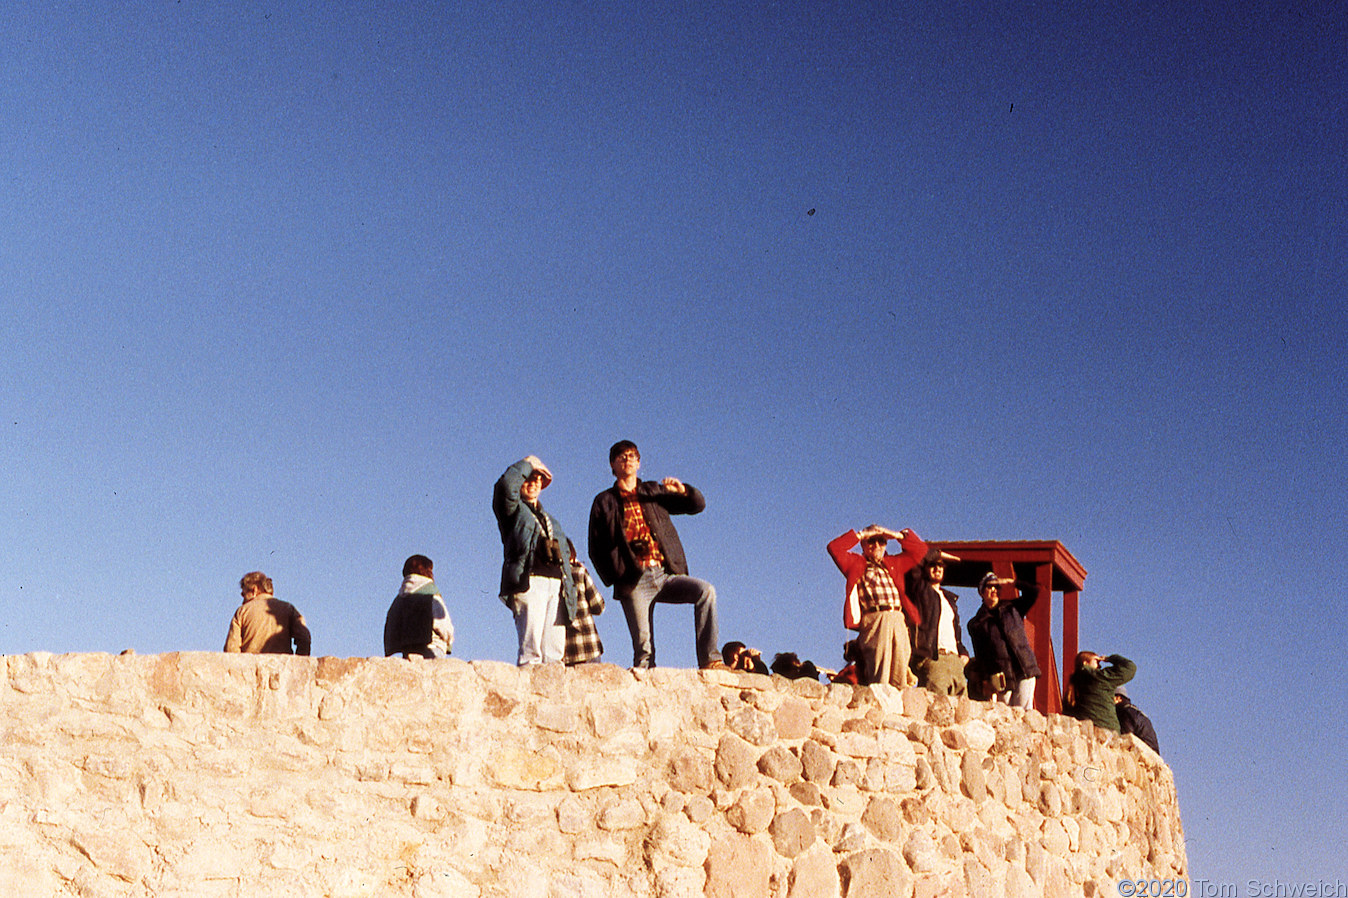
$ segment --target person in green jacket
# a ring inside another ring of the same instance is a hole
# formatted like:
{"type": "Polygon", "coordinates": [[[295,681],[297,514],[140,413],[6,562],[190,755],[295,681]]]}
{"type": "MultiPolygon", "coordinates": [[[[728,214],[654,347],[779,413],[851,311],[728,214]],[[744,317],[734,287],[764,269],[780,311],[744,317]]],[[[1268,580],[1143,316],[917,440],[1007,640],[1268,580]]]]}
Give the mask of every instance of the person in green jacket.
{"type": "Polygon", "coordinates": [[[1102,656],[1091,651],[1081,651],[1076,655],[1075,668],[1067,686],[1064,707],[1074,718],[1091,721],[1097,726],[1119,733],[1120,725],[1113,698],[1115,689],[1133,678],[1136,672],[1136,664],[1121,655],[1102,656]],[[1102,666],[1102,662],[1108,663],[1108,667],[1102,666]]]}

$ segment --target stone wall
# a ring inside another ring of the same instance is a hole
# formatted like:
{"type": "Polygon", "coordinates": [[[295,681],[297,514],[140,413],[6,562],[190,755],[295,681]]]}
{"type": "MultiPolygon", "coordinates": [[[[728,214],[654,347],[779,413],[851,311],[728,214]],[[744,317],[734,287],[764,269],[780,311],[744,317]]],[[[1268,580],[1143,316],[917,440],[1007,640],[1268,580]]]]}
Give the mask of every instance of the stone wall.
{"type": "Polygon", "coordinates": [[[831,686],[744,674],[665,669],[636,673],[610,665],[521,669],[497,662],[311,658],[194,653],[155,656],[15,655],[0,662],[0,894],[108,896],[414,896],[418,898],[608,898],[612,896],[722,896],[740,898],[1112,895],[1116,878],[1184,876],[1187,861],[1170,769],[1136,739],[1105,734],[1074,720],[884,687],[831,686]]]}

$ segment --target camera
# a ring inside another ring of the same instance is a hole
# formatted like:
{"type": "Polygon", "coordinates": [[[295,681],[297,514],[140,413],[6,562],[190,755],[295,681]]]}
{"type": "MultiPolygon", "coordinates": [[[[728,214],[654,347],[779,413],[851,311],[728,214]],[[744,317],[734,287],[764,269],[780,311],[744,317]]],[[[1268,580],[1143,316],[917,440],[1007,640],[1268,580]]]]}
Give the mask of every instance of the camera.
{"type": "Polygon", "coordinates": [[[562,557],[557,539],[546,539],[539,544],[539,553],[540,559],[543,563],[557,565],[562,563],[562,557]]]}
{"type": "Polygon", "coordinates": [[[646,537],[640,537],[630,541],[629,545],[634,555],[637,559],[644,559],[648,557],[652,554],[652,544],[650,539],[646,537]]]}
{"type": "Polygon", "coordinates": [[[1007,679],[1004,672],[999,671],[992,673],[989,677],[989,683],[993,691],[1000,693],[1007,690],[1007,679]]]}

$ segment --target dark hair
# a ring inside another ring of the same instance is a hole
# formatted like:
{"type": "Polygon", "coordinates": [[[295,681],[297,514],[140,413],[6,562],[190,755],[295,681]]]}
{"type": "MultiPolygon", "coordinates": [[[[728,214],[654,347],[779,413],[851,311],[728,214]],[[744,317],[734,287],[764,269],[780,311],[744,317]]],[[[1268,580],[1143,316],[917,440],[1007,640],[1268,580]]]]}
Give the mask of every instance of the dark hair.
{"type": "Polygon", "coordinates": [[[613,444],[609,451],[609,461],[611,465],[620,454],[630,449],[637,452],[638,460],[640,457],[640,452],[635,443],[629,440],[623,439],[613,444]]]}
{"type": "Polygon", "coordinates": [[[732,660],[737,653],[745,649],[746,645],[742,642],[736,641],[726,642],[721,651],[723,662],[728,665],[732,664],[732,660]]]}
{"type": "Polygon", "coordinates": [[[407,558],[404,564],[402,573],[404,577],[414,574],[429,577],[433,576],[433,563],[431,559],[424,555],[416,554],[407,558]]]}

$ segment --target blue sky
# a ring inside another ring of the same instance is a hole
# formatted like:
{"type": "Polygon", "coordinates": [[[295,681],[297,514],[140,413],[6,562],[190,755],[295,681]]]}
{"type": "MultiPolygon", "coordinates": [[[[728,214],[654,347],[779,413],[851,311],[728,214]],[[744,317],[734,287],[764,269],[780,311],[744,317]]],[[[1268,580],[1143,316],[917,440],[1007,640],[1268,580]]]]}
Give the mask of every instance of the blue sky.
{"type": "MultiPolygon", "coordinates": [[[[1178,782],[1193,876],[1218,881],[1348,877],[1337,834],[1347,828],[1345,702],[1337,685],[1340,546],[1346,541],[1343,386],[1348,268],[1347,11],[1339,4],[757,4],[208,4],[172,3],[12,5],[0,14],[0,158],[6,209],[0,217],[1,652],[218,650],[244,573],[260,567],[310,619],[316,654],[375,655],[403,557],[430,554],[455,621],[459,657],[513,659],[514,628],[496,596],[501,552],[490,510],[491,484],[510,463],[533,452],[557,474],[543,503],[579,538],[594,494],[610,483],[605,450],[618,437],[640,443],[646,476],[680,476],[707,495],[708,511],[679,524],[694,572],[718,586],[723,636],[837,665],[843,583],[823,549],[839,531],[877,521],[937,539],[1060,539],[1086,567],[1081,645],[1138,661],[1133,699],[1152,716],[1178,782]]],[[[662,608],[655,621],[660,662],[693,664],[691,612],[662,608]]],[[[627,662],[627,634],[616,605],[599,621],[610,661],[627,662]]]]}

